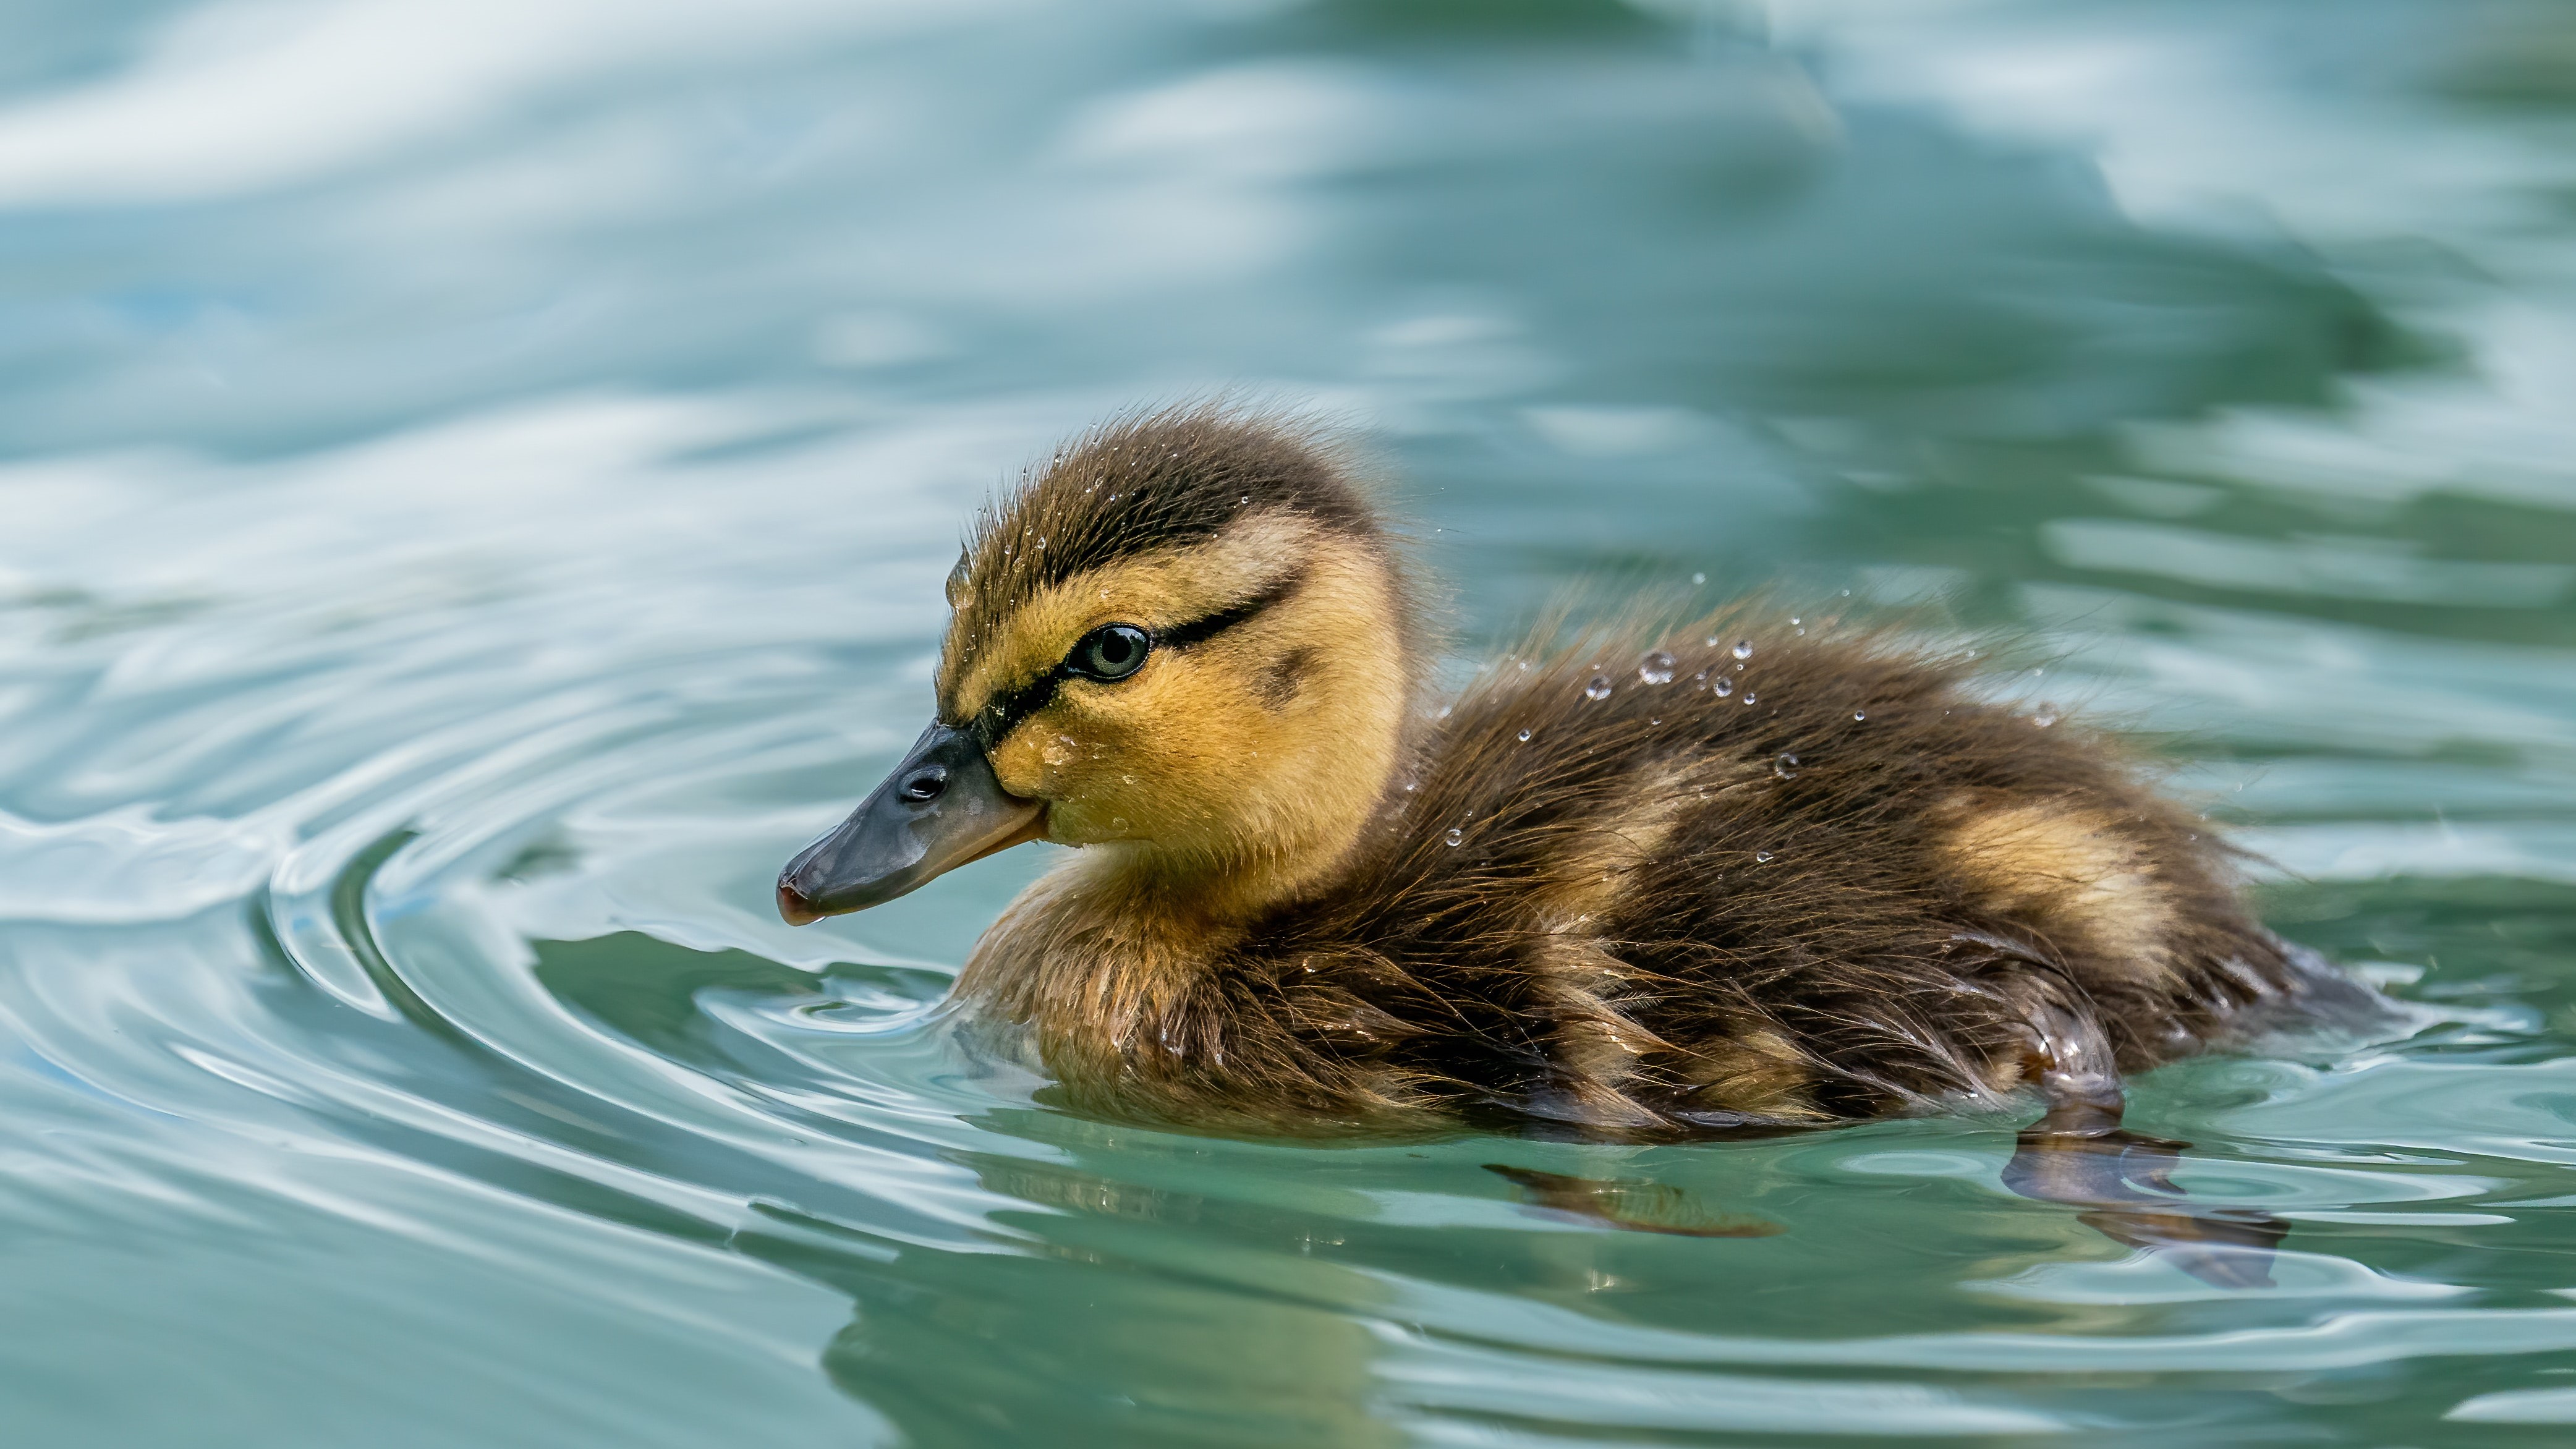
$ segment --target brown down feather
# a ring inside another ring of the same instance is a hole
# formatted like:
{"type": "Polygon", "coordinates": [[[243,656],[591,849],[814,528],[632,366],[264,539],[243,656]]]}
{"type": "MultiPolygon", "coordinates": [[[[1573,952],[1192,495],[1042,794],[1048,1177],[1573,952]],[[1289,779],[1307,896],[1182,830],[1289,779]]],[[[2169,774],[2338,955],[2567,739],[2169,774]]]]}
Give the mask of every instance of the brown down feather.
{"type": "MultiPolygon", "coordinates": [[[[1203,1125],[1310,1131],[1479,1118],[1615,1138],[1758,1131],[1990,1100],[2026,1080],[2039,1011],[2068,1011],[2102,1031],[2127,1071],[2224,1041],[2245,1009],[2358,990],[2257,924],[2240,902],[2229,850],[2197,819],[2154,791],[2110,737],[1993,702],[1966,653],[1929,650],[1895,627],[1742,603],[1675,625],[1640,615],[1524,643],[1437,711],[1420,703],[1420,626],[1395,548],[1341,457],[1303,428],[1202,408],[1133,417],[1085,437],[987,511],[960,566],[951,657],[1012,629],[1014,611],[1048,587],[1284,517],[1320,550],[1351,542],[1385,571],[1382,595],[1406,688],[1379,779],[1365,780],[1350,828],[1299,871],[1250,823],[1240,852],[1122,840],[1085,850],[1030,889],[976,949],[957,996],[987,1028],[1026,1042],[1079,1109],[1203,1125]]],[[[1329,679],[1348,632],[1300,623],[1323,604],[1294,598],[1258,628],[1234,631],[1190,668],[1241,658],[1249,697],[1285,730],[1331,730],[1364,742],[1369,723],[1278,672],[1329,679]]],[[[1074,698],[1019,727],[1079,738],[1085,700],[1074,698]]]]}

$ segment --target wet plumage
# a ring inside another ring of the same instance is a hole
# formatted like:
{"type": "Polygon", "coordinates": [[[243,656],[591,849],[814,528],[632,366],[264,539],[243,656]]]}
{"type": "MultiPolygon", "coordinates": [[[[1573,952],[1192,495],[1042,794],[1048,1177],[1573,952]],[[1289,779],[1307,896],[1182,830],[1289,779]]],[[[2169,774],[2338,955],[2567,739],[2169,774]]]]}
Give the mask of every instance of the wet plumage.
{"type": "Polygon", "coordinates": [[[875,798],[781,878],[791,919],[875,901],[978,853],[1037,836],[1083,847],[1028,890],[980,942],[956,993],[988,1029],[1024,1042],[1075,1104],[1103,1112],[1299,1129],[1505,1115],[1610,1137],[1752,1130],[1907,1112],[2038,1084],[2054,1110],[2117,1115],[2117,1076],[2225,1039],[2249,1019],[2361,993],[2260,927],[2237,900],[2230,856],[2197,819],[2153,791],[2105,737],[1989,701],[1965,652],[1936,652],[1887,627],[1741,605],[1676,625],[1632,618],[1530,641],[1450,700],[1428,695],[1426,634],[1412,573],[1344,454],[1293,422],[1197,409],[1119,421],[1057,453],[983,515],[948,586],[955,614],[938,673],[939,723],[875,798]]]}

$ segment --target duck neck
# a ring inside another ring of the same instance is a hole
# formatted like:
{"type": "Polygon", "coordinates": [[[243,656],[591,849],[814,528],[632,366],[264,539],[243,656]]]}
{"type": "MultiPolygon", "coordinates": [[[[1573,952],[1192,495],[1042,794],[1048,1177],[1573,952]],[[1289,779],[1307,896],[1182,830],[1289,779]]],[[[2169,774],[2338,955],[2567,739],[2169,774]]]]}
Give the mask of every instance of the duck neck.
{"type": "Polygon", "coordinates": [[[1200,876],[1171,873],[1137,851],[1115,844],[1085,847],[1034,884],[979,942],[957,984],[956,995],[979,1013],[1032,1030],[1049,1067],[1063,1077],[1115,1075],[1117,1062],[1132,1042],[1152,1039],[1218,959],[1243,938],[1249,913],[1238,896],[1200,876]]]}
{"type": "Polygon", "coordinates": [[[1241,849],[1216,855],[1162,850],[1142,842],[1119,842],[1091,848],[1098,857],[1090,872],[1098,895],[1121,911],[1161,923],[1178,932],[1200,936],[1243,928],[1331,885],[1340,878],[1367,819],[1303,823],[1305,828],[1289,836],[1248,843],[1241,849]]]}
{"type": "Polygon", "coordinates": [[[1332,890],[1347,874],[1384,802],[1399,756],[1392,743],[1382,751],[1353,751],[1379,757],[1370,794],[1362,796],[1351,779],[1327,798],[1352,802],[1341,810],[1307,812],[1270,830],[1244,830],[1232,849],[1180,849],[1145,841],[1109,841],[1081,848],[1028,890],[979,943],[958,983],[958,994],[1037,1026],[1049,1041],[1095,1048],[1126,1041],[1138,1020],[1151,1018],[1184,999],[1213,963],[1238,950],[1268,916],[1332,890]]]}

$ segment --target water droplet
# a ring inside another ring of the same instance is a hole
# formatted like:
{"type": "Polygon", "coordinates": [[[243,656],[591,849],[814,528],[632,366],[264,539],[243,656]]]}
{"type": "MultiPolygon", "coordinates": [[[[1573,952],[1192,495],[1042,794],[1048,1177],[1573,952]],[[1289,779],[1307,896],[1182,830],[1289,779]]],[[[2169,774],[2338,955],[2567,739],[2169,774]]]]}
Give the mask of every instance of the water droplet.
{"type": "Polygon", "coordinates": [[[1723,698],[1732,694],[1735,687],[1733,681],[1725,676],[1721,675],[1710,681],[1709,688],[1717,697],[1723,698]]]}
{"type": "Polygon", "coordinates": [[[1521,671],[1525,672],[1531,669],[1532,665],[1529,661],[1524,660],[1519,662],[1518,667],[1521,671]]]}
{"type": "Polygon", "coordinates": [[[1755,705],[1758,701],[1758,696],[1752,691],[1748,689],[1742,697],[1741,703],[1747,706],[1755,705]]]}
{"type": "Polygon", "coordinates": [[[1652,717],[1649,722],[1651,726],[1659,726],[1661,722],[1659,717],[1652,717]]]}
{"type": "Polygon", "coordinates": [[[2035,726],[2043,728],[2052,726],[2059,719],[2054,705],[2042,703],[2032,717],[2032,722],[2035,726]]]}
{"type": "Polygon", "coordinates": [[[1757,863],[1767,863],[1775,858],[1772,853],[1765,851],[1756,851],[1754,857],[1757,863]]]}
{"type": "Polygon", "coordinates": [[[1446,844],[1451,847],[1457,847],[1463,843],[1463,831],[1453,827],[1447,831],[1443,837],[1446,844]]]}
{"type": "Polygon", "coordinates": [[[1864,711],[1860,711],[1856,710],[1853,715],[1854,721],[1865,721],[1867,717],[1864,711]]]}
{"type": "Polygon", "coordinates": [[[1595,675],[1584,691],[1585,698],[1596,702],[1607,698],[1612,692],[1612,683],[1606,675],[1595,675]]]}
{"type": "Polygon", "coordinates": [[[1751,640],[1741,640],[1732,647],[1730,652],[1734,658],[1740,661],[1749,659],[1755,650],[1751,640]]]}
{"type": "Polygon", "coordinates": [[[1774,774],[1783,780],[1797,778],[1799,761],[1797,754],[1784,752],[1775,758],[1774,774]]]}
{"type": "Polygon", "coordinates": [[[1659,650],[1646,653],[1639,666],[1638,674],[1641,681],[1649,685],[1661,685],[1670,683],[1675,669],[1675,659],[1670,653],[1659,650]]]}
{"type": "Polygon", "coordinates": [[[1527,743],[1533,738],[1533,734],[1532,730],[1524,728],[1518,732],[1517,738],[1520,742],[1527,743]]]}
{"type": "Polygon", "coordinates": [[[1132,774],[1122,774],[1122,782],[1131,785],[1136,783],[1136,777],[1132,774]]]}
{"type": "Polygon", "coordinates": [[[1404,785],[1404,792],[1411,793],[1418,791],[1419,782],[1409,780],[1404,785]]]}
{"type": "Polygon", "coordinates": [[[1705,584],[1707,576],[1704,572],[1694,572],[1692,576],[1692,582],[1696,585],[1705,584]]]}
{"type": "Polygon", "coordinates": [[[1452,713],[1452,706],[1444,705],[1437,711],[1437,718],[1444,719],[1449,718],[1452,713]]]}
{"type": "Polygon", "coordinates": [[[1802,624],[1803,620],[1795,615],[1788,621],[1794,626],[1802,624]]]}
{"type": "Polygon", "coordinates": [[[1111,821],[1111,829],[1119,831],[1123,831],[1128,828],[1128,821],[1123,817],[1113,817],[1111,821]]]}

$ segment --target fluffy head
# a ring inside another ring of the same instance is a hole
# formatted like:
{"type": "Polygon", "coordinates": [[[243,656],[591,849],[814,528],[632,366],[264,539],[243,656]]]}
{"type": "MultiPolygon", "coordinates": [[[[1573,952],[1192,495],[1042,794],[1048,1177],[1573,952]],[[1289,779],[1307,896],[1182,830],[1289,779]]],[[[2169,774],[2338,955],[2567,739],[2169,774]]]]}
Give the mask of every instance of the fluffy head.
{"type": "Polygon", "coordinates": [[[936,680],[942,721],[980,736],[1004,789],[1046,802],[1047,838],[1064,844],[1115,845],[1119,864],[1248,906],[1282,898],[1332,866],[1355,839],[1397,763],[1414,673],[1414,608],[1389,540],[1344,457],[1312,429],[1280,418],[1195,408],[1122,419],[1074,441],[984,511],[947,586],[953,614],[936,680]],[[1134,641],[1120,627],[1142,632],[1144,661],[1122,675],[1134,641]],[[1085,643],[1107,639],[1108,654],[1085,654],[1085,643]]]}

